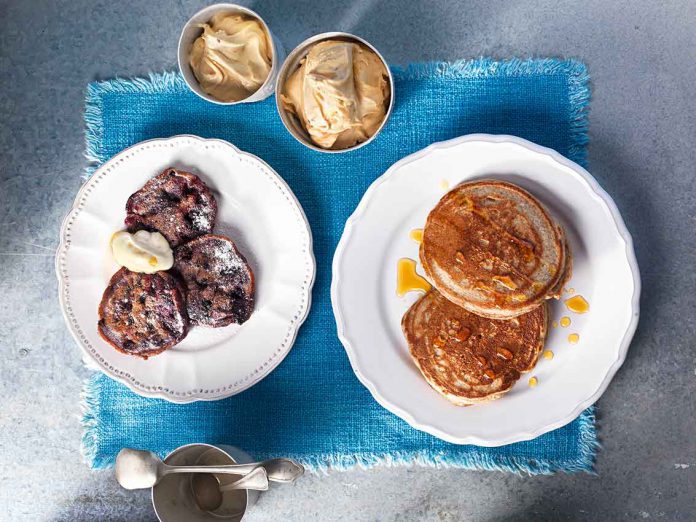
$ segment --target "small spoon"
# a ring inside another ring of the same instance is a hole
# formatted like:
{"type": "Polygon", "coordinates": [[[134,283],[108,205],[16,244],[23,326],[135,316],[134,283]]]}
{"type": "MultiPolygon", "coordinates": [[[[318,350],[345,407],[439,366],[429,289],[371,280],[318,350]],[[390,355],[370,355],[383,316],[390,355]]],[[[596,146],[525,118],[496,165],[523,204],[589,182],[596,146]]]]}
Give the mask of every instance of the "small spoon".
{"type": "Polygon", "coordinates": [[[149,488],[155,485],[165,476],[171,473],[225,473],[239,475],[245,475],[259,467],[265,468],[268,479],[274,482],[290,483],[303,474],[304,468],[298,463],[290,459],[278,458],[257,463],[243,464],[233,464],[217,466],[172,466],[165,464],[154,452],[124,448],[117,454],[115,470],[117,480],[121,486],[127,489],[138,489],[149,488]]]}
{"type": "Polygon", "coordinates": [[[268,490],[269,486],[268,478],[265,469],[259,466],[245,475],[240,479],[232,483],[221,486],[219,480],[215,475],[208,473],[200,473],[194,474],[191,481],[191,485],[195,501],[199,508],[204,511],[213,511],[219,508],[223,501],[222,492],[249,489],[263,491],[268,490]]]}

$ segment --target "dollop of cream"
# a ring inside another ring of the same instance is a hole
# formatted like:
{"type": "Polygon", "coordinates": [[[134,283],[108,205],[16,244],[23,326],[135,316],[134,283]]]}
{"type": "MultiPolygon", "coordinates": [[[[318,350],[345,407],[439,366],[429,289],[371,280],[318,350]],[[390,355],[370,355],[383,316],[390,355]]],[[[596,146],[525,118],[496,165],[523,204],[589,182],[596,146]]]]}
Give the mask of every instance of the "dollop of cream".
{"type": "Polygon", "coordinates": [[[111,246],[113,255],[117,263],[134,272],[151,274],[161,270],[167,270],[173,266],[173,252],[165,237],[158,232],[150,232],[142,230],[132,234],[126,231],[116,232],[111,239],[111,246]]]}
{"type": "Polygon", "coordinates": [[[285,109],[296,115],[314,143],[325,149],[345,149],[367,140],[377,132],[385,117],[390,95],[387,70],[381,59],[371,50],[360,44],[350,42],[329,40],[318,43],[312,47],[298,69],[288,79],[281,94],[281,99],[285,109]]]}
{"type": "Polygon", "coordinates": [[[238,101],[247,98],[258,90],[264,83],[270,74],[272,63],[272,46],[270,37],[260,21],[238,14],[217,13],[208,24],[201,24],[204,33],[194,41],[189,57],[189,64],[203,91],[217,99],[224,102],[238,101]]]}

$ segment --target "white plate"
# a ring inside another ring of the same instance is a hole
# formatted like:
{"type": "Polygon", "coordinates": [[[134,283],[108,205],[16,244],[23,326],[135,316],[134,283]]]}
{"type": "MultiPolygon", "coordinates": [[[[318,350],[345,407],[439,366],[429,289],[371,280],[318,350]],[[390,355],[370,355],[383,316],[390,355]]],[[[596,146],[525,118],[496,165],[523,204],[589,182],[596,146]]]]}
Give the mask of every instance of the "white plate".
{"type": "Polygon", "coordinates": [[[333,261],[332,302],[339,335],[357,376],[379,403],[418,429],[454,443],[496,446],[533,438],[570,422],[600,397],[624,359],[638,321],[640,282],[632,241],[613,201],[587,171],[553,151],[512,136],[469,135],[431,146],[396,163],[370,186],[355,212],[348,220],[333,261]],[[431,389],[412,362],[399,324],[405,311],[421,294],[411,293],[400,299],[396,294],[396,261],[404,256],[418,260],[418,245],[409,238],[409,230],[423,227],[427,215],[447,189],[463,181],[486,176],[515,182],[537,196],[566,228],[574,257],[572,287],[590,302],[590,312],[582,315],[567,312],[561,302],[552,302],[553,319],[558,320],[563,314],[572,317],[570,328],[551,328],[546,347],[556,353],[552,361],[541,358],[535,370],[522,378],[503,399],[471,407],[456,407],[431,389]],[[580,334],[580,343],[571,346],[566,337],[574,331],[580,334]],[[530,389],[527,377],[537,376],[538,386],[530,389]]]}
{"type": "Polygon", "coordinates": [[[285,182],[263,161],[223,141],[187,136],[145,141],[123,151],[100,167],[81,189],[61,228],[61,241],[56,258],[60,302],[68,327],[88,358],[106,374],[123,383],[138,394],[182,403],[198,400],[215,400],[236,394],[258,382],[279,364],[291,348],[298,330],[308,313],[315,269],[310,228],[300,204],[285,182]],[[120,353],[101,339],[97,331],[98,306],[109,279],[118,268],[110,253],[109,240],[113,233],[124,228],[126,199],[148,180],[170,166],[196,173],[213,191],[219,204],[215,232],[232,238],[253,268],[256,283],[254,312],[246,323],[222,328],[193,328],[181,343],[161,354],[145,360],[120,353]]]}

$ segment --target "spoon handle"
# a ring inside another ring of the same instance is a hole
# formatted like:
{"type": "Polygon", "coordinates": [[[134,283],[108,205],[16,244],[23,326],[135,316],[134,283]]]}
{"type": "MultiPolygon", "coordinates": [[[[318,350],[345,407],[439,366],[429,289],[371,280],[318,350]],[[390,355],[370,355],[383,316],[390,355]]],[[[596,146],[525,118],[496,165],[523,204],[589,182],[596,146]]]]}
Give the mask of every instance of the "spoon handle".
{"type": "Polygon", "coordinates": [[[220,486],[219,490],[222,492],[240,489],[248,489],[262,491],[267,491],[269,488],[269,481],[265,470],[262,466],[258,466],[238,480],[230,484],[220,486]]]}
{"type": "Polygon", "coordinates": [[[255,466],[248,467],[247,465],[238,465],[204,466],[170,466],[168,465],[162,466],[162,475],[165,475],[173,473],[197,473],[220,474],[233,474],[242,475],[247,473],[252,470],[255,466]]]}
{"type": "Polygon", "coordinates": [[[276,482],[288,483],[292,482],[304,473],[303,466],[291,459],[283,458],[275,458],[260,462],[234,465],[237,472],[241,474],[250,472],[257,467],[263,467],[266,471],[269,481],[276,482]]]}
{"type": "Polygon", "coordinates": [[[259,462],[244,464],[234,464],[214,466],[163,466],[162,470],[163,475],[171,473],[222,473],[244,475],[249,473],[259,467],[264,468],[270,481],[290,483],[303,474],[304,468],[296,462],[290,459],[278,458],[259,462]]]}

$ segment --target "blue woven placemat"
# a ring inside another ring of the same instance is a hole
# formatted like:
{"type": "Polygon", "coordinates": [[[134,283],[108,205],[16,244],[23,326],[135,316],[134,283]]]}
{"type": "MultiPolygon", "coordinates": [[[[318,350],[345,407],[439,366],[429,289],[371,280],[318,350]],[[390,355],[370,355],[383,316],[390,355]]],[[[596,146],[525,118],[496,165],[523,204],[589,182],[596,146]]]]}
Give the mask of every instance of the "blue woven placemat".
{"type": "Polygon", "coordinates": [[[311,312],[286,360],[262,382],[236,396],[220,401],[179,405],[135,395],[124,386],[98,373],[85,384],[84,451],[92,467],[108,467],[121,447],[147,448],[163,454],[182,444],[194,442],[228,443],[240,446],[259,458],[282,456],[295,457],[312,470],[409,463],[543,473],[557,471],[591,471],[597,445],[593,409],[587,410],[573,423],[533,440],[497,448],[452,445],[415,430],[377,404],[355,377],[337,336],[329,298],[332,256],[347,217],[352,213],[367,187],[395,161],[430,144],[469,133],[500,133],[516,135],[551,148],[584,165],[587,136],[588,74],[583,64],[575,61],[539,60],[498,62],[485,59],[465,62],[417,64],[394,70],[396,102],[391,120],[373,143],[354,152],[338,155],[317,153],[300,145],[285,131],[276,112],[273,97],[259,103],[225,107],[210,104],[191,94],[178,74],[154,74],[148,79],[114,80],[89,84],[86,107],[88,174],[119,151],[142,140],[185,133],[226,140],[264,159],[287,181],[304,208],[312,229],[318,268],[311,312]]]}

